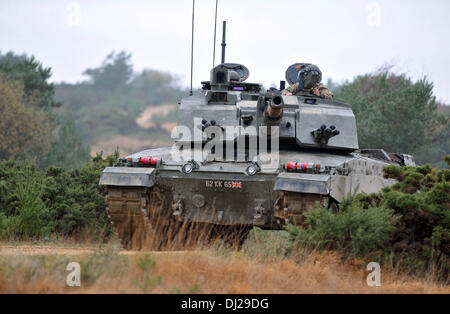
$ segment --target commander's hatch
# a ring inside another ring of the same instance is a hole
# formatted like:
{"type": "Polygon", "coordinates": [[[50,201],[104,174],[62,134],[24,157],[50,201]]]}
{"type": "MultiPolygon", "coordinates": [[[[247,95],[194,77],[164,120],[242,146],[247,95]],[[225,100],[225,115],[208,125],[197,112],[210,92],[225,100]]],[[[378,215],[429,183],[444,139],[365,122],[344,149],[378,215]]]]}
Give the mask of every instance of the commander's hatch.
{"type": "MultiPolygon", "coordinates": [[[[210,81],[202,81],[202,89],[207,90],[227,91],[246,92],[259,92],[261,87],[260,84],[252,83],[243,83],[249,76],[249,72],[248,68],[241,64],[233,63],[224,63],[215,67],[211,70],[211,74],[210,81]]],[[[223,102],[223,96],[219,97],[212,97],[212,99],[222,99],[223,102]]]]}

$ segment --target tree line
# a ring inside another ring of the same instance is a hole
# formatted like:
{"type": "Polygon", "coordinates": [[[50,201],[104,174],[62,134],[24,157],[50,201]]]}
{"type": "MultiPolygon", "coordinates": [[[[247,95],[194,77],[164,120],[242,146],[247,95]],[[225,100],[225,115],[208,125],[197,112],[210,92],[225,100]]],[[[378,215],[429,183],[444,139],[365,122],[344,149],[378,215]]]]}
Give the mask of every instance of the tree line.
{"type": "Polygon", "coordinates": [[[178,78],[168,73],[147,69],[140,71],[135,71],[131,61],[131,55],[123,51],[118,53],[112,51],[98,67],[86,69],[82,74],[87,78],[83,81],[75,84],[60,83],[55,86],[55,98],[64,104],[60,111],[75,118],[85,144],[93,144],[99,140],[104,139],[116,134],[145,140],[150,135],[154,138],[160,136],[170,137],[167,131],[157,126],[149,129],[144,129],[137,124],[136,120],[147,106],[177,103],[180,99],[188,94],[187,89],[179,85],[178,78]]]}
{"type": "MultiPolygon", "coordinates": [[[[33,160],[40,167],[56,166],[77,167],[90,160],[88,147],[97,140],[115,134],[125,135],[137,138],[155,137],[168,132],[160,128],[142,129],[135,120],[147,106],[168,103],[174,103],[187,94],[187,89],[180,86],[178,78],[168,73],[145,69],[139,72],[134,70],[131,60],[131,54],[123,52],[111,52],[98,67],[87,69],[82,73],[87,77],[84,81],[74,84],[60,83],[55,85],[49,82],[52,68],[43,66],[34,56],[20,55],[9,52],[5,54],[0,53],[0,112],[2,116],[0,123],[0,159],[33,160]]],[[[357,121],[360,148],[382,148],[386,151],[411,154],[421,164],[429,163],[439,167],[446,167],[441,157],[450,153],[450,107],[436,101],[432,81],[425,77],[415,81],[406,75],[393,72],[388,66],[378,71],[357,76],[353,80],[338,84],[328,81],[335,95],[335,99],[352,105],[357,121]]]]}
{"type": "Polygon", "coordinates": [[[450,153],[450,107],[438,102],[433,92],[433,82],[426,77],[414,81],[405,74],[400,74],[392,72],[389,67],[384,67],[374,73],[359,75],[352,80],[336,86],[334,90],[335,99],[350,104],[356,117],[360,148],[382,148],[389,152],[411,154],[419,164],[429,163],[439,167],[447,167],[442,158],[450,153]]]}

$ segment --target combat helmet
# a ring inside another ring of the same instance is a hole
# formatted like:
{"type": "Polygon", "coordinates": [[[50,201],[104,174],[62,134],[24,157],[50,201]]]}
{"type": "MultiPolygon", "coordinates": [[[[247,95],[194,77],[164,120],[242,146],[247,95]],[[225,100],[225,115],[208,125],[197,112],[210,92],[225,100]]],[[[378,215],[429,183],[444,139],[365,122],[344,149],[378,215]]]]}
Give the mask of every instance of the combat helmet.
{"type": "Polygon", "coordinates": [[[316,65],[308,63],[296,63],[288,67],[286,71],[286,79],[290,85],[294,84],[298,82],[300,86],[299,90],[308,90],[312,88],[317,84],[321,82],[322,74],[320,70],[316,65]]]}

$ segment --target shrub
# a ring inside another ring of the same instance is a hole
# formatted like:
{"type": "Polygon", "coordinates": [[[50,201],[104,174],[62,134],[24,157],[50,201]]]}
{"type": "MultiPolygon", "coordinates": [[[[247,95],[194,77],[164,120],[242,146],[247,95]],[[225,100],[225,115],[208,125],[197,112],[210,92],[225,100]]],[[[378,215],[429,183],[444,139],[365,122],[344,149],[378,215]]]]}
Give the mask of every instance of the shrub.
{"type": "Polygon", "coordinates": [[[103,168],[114,163],[118,156],[118,152],[103,159],[101,154],[96,156],[92,161],[77,169],[69,170],[59,167],[50,167],[46,171],[38,170],[35,166],[15,161],[0,162],[0,237],[11,239],[40,238],[51,233],[61,236],[78,238],[87,230],[91,235],[96,237],[101,236],[108,237],[112,231],[107,219],[104,199],[105,193],[104,188],[98,185],[100,174],[103,168]]]}
{"type": "Polygon", "coordinates": [[[42,200],[42,190],[39,185],[34,185],[34,182],[29,181],[24,183],[22,182],[18,185],[17,192],[17,197],[20,205],[16,209],[14,215],[6,219],[5,228],[7,238],[14,238],[27,239],[41,237],[49,234],[52,225],[47,223],[48,219],[48,210],[42,200]]]}
{"type": "Polygon", "coordinates": [[[338,213],[334,214],[328,209],[320,206],[306,213],[306,219],[304,227],[298,227],[292,226],[288,229],[294,240],[304,244],[318,248],[336,249],[352,255],[362,255],[367,254],[372,251],[382,249],[389,240],[391,235],[395,229],[394,225],[398,218],[393,216],[393,211],[384,207],[378,208],[372,205],[367,208],[361,207],[360,200],[355,198],[351,200],[346,200],[345,205],[340,204],[338,213]]]}
{"type": "MultiPolygon", "coordinates": [[[[447,278],[450,271],[449,257],[450,253],[450,169],[434,169],[428,165],[419,167],[408,167],[404,168],[393,166],[385,167],[385,177],[398,179],[398,183],[390,187],[384,188],[381,194],[383,204],[392,209],[396,214],[402,215],[390,242],[390,249],[403,260],[409,259],[409,270],[414,269],[418,272],[423,272],[428,269],[434,269],[438,278],[447,278]]],[[[450,159],[448,155],[443,159],[450,163],[450,159]]]]}
{"type": "Polygon", "coordinates": [[[65,237],[72,236],[78,237],[84,231],[88,230],[95,235],[102,233],[109,235],[111,230],[107,221],[107,216],[105,210],[106,205],[104,201],[105,193],[104,188],[98,185],[100,174],[103,169],[106,165],[112,165],[115,157],[108,157],[105,161],[99,154],[92,162],[88,163],[77,169],[72,170],[68,170],[58,167],[51,167],[46,170],[46,187],[44,193],[44,197],[48,203],[48,207],[55,222],[55,232],[65,237]]]}
{"type": "MultiPolygon", "coordinates": [[[[385,187],[380,193],[368,195],[360,194],[346,199],[340,204],[338,213],[334,214],[329,210],[320,206],[315,209],[305,213],[306,219],[304,225],[300,227],[290,225],[288,229],[291,239],[296,245],[305,244],[314,248],[340,250],[345,256],[358,255],[363,257],[370,255],[380,261],[389,262],[393,268],[402,269],[411,274],[431,274],[433,278],[447,282],[450,269],[450,169],[435,169],[428,165],[416,167],[400,167],[391,165],[384,168],[384,177],[396,179],[397,183],[389,187],[385,187]]],[[[446,157],[445,160],[450,163],[450,157],[446,157]]]]}
{"type": "MultiPolygon", "coordinates": [[[[388,262],[392,268],[405,271],[410,274],[421,275],[425,274],[448,284],[450,268],[450,169],[435,169],[428,165],[416,167],[401,167],[392,165],[384,168],[384,178],[397,179],[397,183],[389,187],[385,187],[381,192],[368,195],[360,194],[344,199],[339,206],[339,211],[335,214],[328,209],[318,205],[316,209],[304,213],[306,219],[302,226],[289,225],[287,229],[294,248],[300,250],[305,245],[312,248],[338,250],[346,257],[352,256],[369,257],[384,263],[388,262]]],[[[450,166],[450,155],[444,158],[450,166]]]]}

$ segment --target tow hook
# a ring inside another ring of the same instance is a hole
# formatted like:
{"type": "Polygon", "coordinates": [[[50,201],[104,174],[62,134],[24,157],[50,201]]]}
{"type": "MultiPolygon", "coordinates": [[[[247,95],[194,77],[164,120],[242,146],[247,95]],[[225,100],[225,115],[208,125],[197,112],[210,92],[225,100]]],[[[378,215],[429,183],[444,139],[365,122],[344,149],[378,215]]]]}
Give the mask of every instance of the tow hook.
{"type": "Polygon", "coordinates": [[[181,200],[179,200],[177,201],[172,203],[172,208],[174,217],[175,216],[180,216],[183,210],[183,204],[181,200]]]}
{"type": "Polygon", "coordinates": [[[264,226],[266,223],[266,209],[260,204],[258,204],[255,208],[254,212],[254,216],[253,223],[255,226],[264,226]]]}

